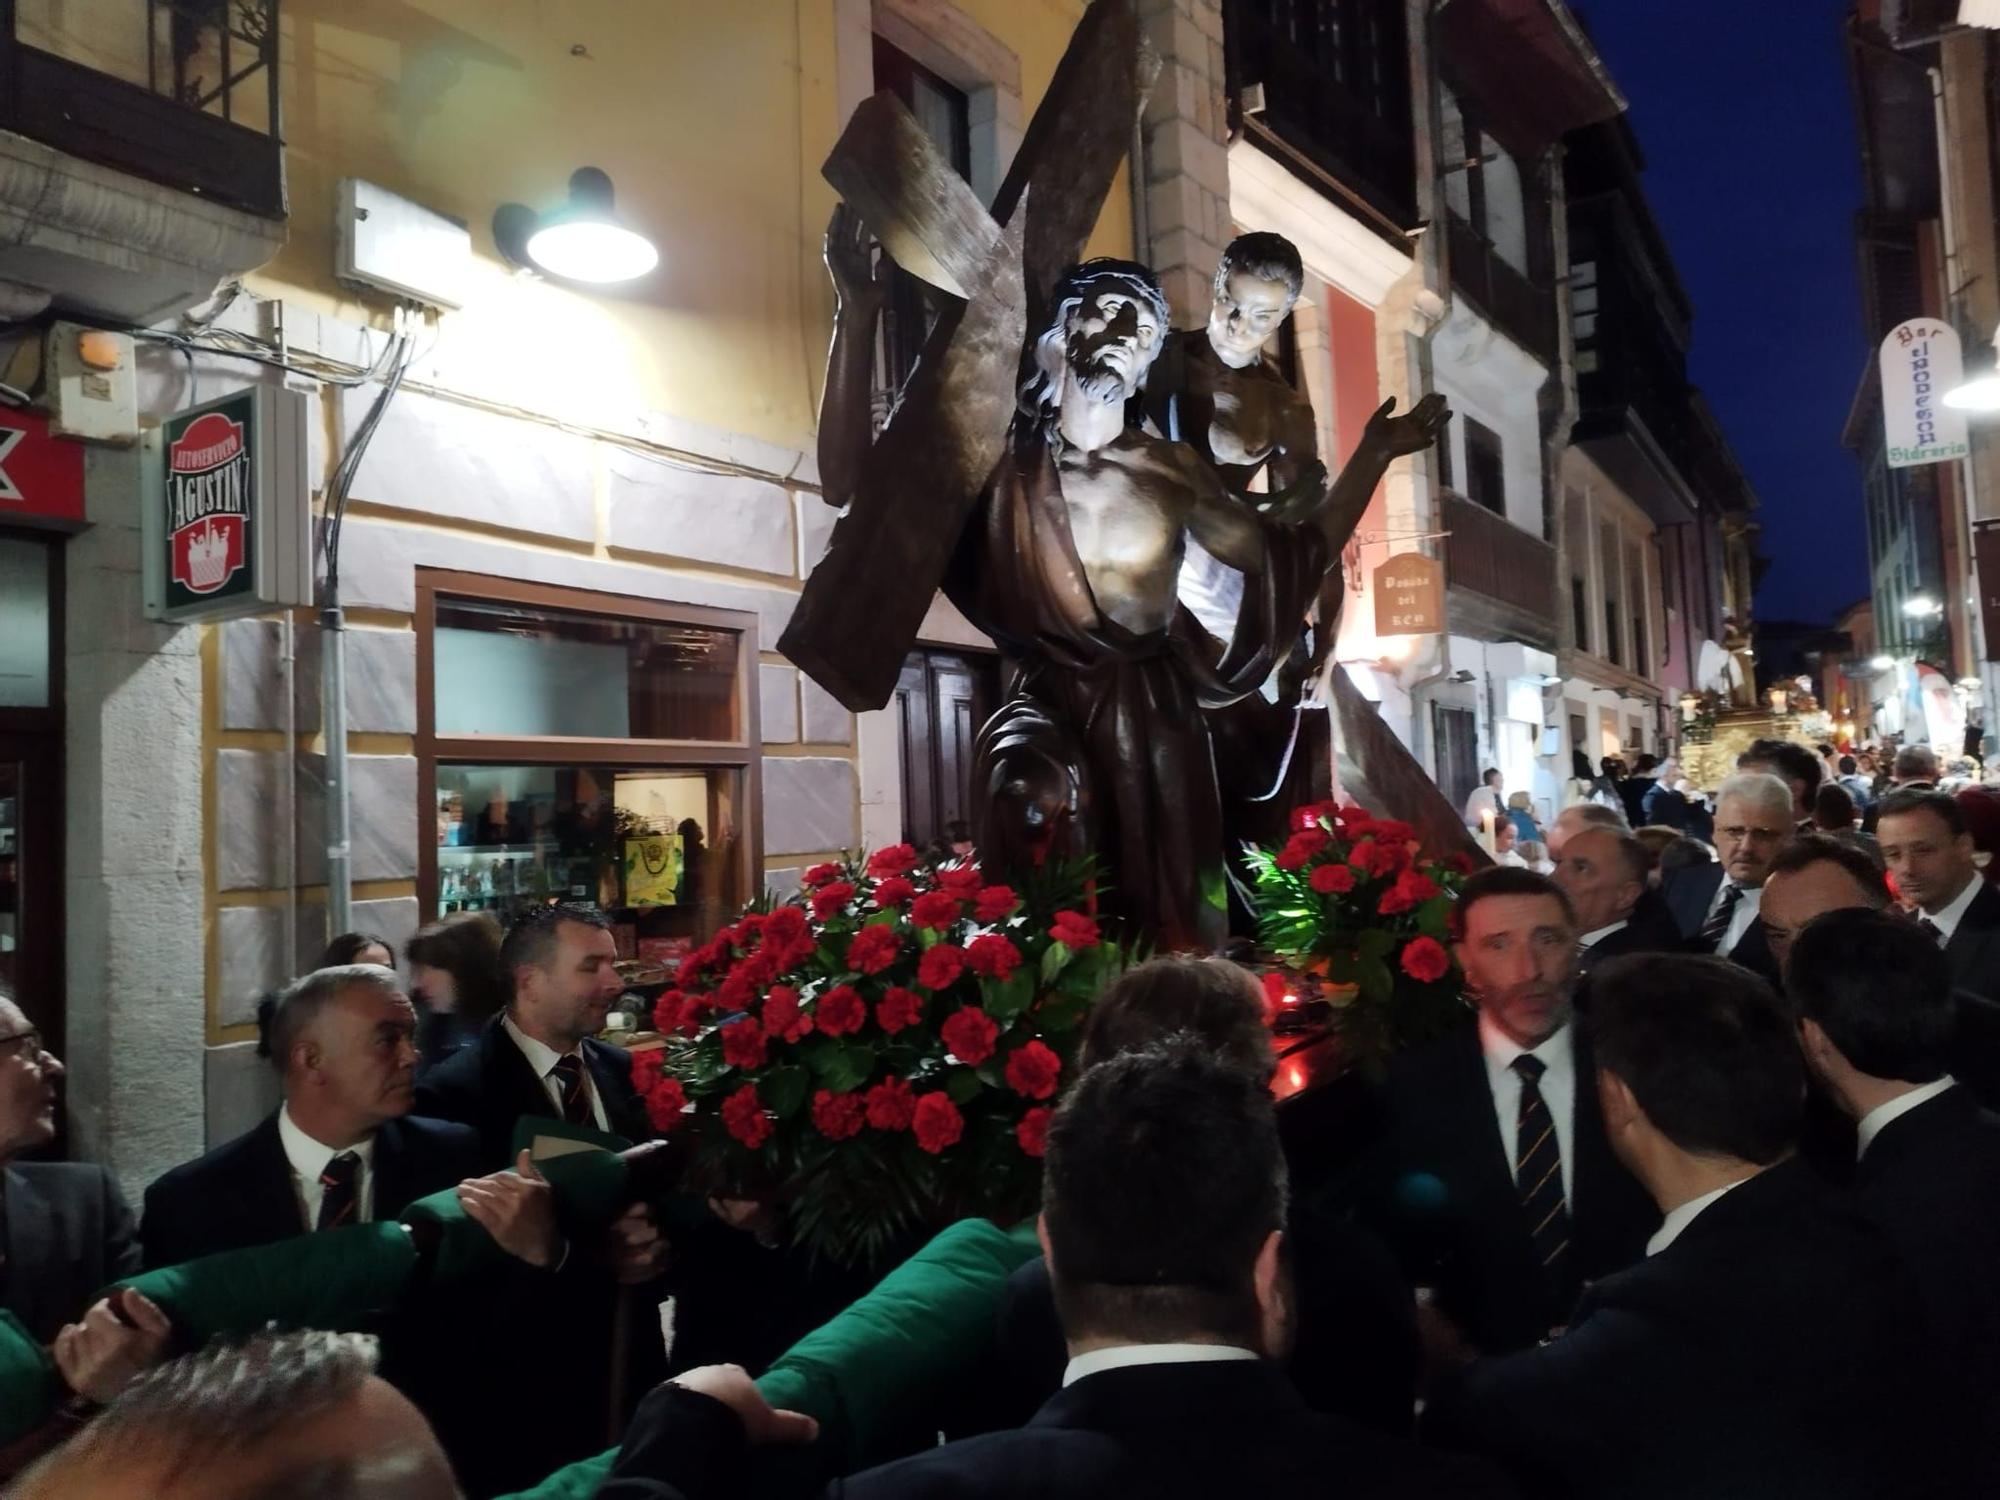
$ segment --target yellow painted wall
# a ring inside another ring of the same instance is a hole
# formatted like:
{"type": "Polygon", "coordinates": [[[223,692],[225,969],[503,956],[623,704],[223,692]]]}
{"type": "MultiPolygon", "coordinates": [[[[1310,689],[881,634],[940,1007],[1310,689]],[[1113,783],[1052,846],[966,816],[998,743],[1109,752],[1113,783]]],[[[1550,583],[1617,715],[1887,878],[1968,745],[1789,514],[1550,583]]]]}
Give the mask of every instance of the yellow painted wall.
{"type": "MultiPolygon", "coordinates": [[[[470,224],[479,268],[468,307],[446,319],[436,351],[438,383],[601,429],[634,412],[653,410],[809,450],[832,311],[818,245],[834,196],[817,171],[838,133],[832,6],[824,0],[290,0],[285,9],[283,101],[292,211],[290,244],[250,285],[355,319],[384,313],[333,285],[333,204],[339,179],[359,175],[470,224]],[[510,199],[545,208],[561,201],[570,170],[589,163],[612,174],[623,214],[661,246],[663,268],[636,290],[585,295],[515,276],[495,257],[489,229],[495,206],[510,199]]],[[[1081,0],[963,0],[961,8],[1021,56],[1024,110],[1031,113],[1083,8],[1081,0]]],[[[1120,176],[1090,252],[1130,254],[1130,195],[1120,176]]]]}

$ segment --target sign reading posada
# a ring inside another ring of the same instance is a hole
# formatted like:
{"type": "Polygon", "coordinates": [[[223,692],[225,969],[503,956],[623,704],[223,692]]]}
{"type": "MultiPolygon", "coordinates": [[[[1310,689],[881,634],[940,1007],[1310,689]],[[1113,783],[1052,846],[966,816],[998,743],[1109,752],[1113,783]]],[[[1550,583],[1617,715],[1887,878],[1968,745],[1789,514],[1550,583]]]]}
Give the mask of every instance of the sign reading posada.
{"type": "Polygon", "coordinates": [[[1416,552],[1391,556],[1373,572],[1375,615],[1375,632],[1378,637],[1433,633],[1443,629],[1443,586],[1439,561],[1416,552]]]}
{"type": "Polygon", "coordinates": [[[147,608],[150,616],[173,621],[216,619],[312,602],[311,529],[305,434],[307,398],[300,392],[255,386],[170,416],[146,444],[152,477],[146,515],[147,608]]]}

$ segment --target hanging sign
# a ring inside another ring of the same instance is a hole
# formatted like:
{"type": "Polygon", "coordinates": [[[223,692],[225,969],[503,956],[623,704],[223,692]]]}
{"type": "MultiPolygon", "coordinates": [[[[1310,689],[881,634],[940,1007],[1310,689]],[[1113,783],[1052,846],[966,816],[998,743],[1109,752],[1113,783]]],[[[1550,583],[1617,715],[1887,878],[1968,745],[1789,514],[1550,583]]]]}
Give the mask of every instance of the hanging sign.
{"type": "Polygon", "coordinates": [[[1390,557],[1375,569],[1372,580],[1375,609],[1375,632],[1378,637],[1435,633],[1443,628],[1443,586],[1439,561],[1419,553],[1406,553],[1390,557]]]}
{"type": "Polygon", "coordinates": [[[46,417],[35,411],[0,407],[0,524],[12,520],[49,521],[79,526],[84,522],[84,457],[81,445],[51,435],[46,417]]]}
{"type": "Polygon", "coordinates": [[[1969,452],[1964,414],[1942,405],[1941,396],[1964,379],[1960,343],[1956,332],[1940,319],[1918,318],[1899,323],[1884,339],[1878,353],[1887,461],[1891,468],[1910,467],[1964,458],[1969,452]]]}
{"type": "Polygon", "coordinates": [[[305,423],[308,397],[296,391],[259,386],[173,414],[147,440],[149,476],[145,521],[147,609],[150,616],[180,623],[252,614],[312,602],[311,528],[305,423]]]}

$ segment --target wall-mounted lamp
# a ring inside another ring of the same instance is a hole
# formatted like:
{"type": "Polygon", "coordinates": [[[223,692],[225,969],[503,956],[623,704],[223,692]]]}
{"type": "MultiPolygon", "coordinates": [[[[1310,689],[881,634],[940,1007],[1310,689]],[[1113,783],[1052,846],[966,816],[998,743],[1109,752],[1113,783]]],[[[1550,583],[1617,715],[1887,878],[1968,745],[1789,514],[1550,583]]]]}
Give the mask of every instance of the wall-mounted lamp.
{"type": "Polygon", "coordinates": [[[1929,618],[1943,614],[1943,604],[1927,595],[1917,594],[1904,601],[1901,612],[1908,618],[1929,618]]]}
{"type": "Polygon", "coordinates": [[[1870,659],[1868,666],[1874,671],[1879,672],[1891,670],[1896,664],[1894,658],[1887,655],[1878,655],[1870,659]]]}
{"type": "Polygon", "coordinates": [[[495,213],[492,227],[497,248],[508,262],[565,280],[596,284],[630,281],[653,270],[660,257],[652,241],[620,221],[615,214],[613,185],[607,174],[594,167],[582,167],[571,175],[568,200],[560,207],[543,214],[518,203],[503,204],[495,213]]]}
{"type": "MultiPolygon", "coordinates": [[[[2000,369],[1990,365],[1983,373],[1975,374],[1940,395],[1943,406],[1962,411],[1988,413],[2000,410],[2000,369]]],[[[1996,360],[2000,362],[2000,330],[1995,331],[1996,360]]]]}

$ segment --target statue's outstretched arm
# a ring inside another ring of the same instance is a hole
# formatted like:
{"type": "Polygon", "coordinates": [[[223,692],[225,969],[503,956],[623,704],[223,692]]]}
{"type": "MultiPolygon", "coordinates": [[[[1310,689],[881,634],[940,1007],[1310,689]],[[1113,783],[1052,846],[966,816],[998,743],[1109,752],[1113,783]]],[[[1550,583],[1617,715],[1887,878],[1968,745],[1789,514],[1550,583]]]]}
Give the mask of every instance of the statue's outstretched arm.
{"type": "Polygon", "coordinates": [[[843,202],[835,208],[824,240],[824,257],[836,290],[835,318],[818,431],[818,455],[823,499],[836,509],[849,503],[858,485],[862,465],[872,441],[871,390],[876,327],[887,290],[875,269],[868,232],[859,214],[843,202]]]}
{"type": "Polygon", "coordinates": [[[1398,457],[1423,451],[1438,442],[1451,415],[1443,396],[1434,392],[1422,398],[1407,414],[1392,416],[1396,401],[1391,397],[1371,416],[1356,450],[1331,487],[1318,523],[1329,544],[1329,559],[1337,559],[1363,517],[1374,492],[1391,462],[1398,457]]]}

